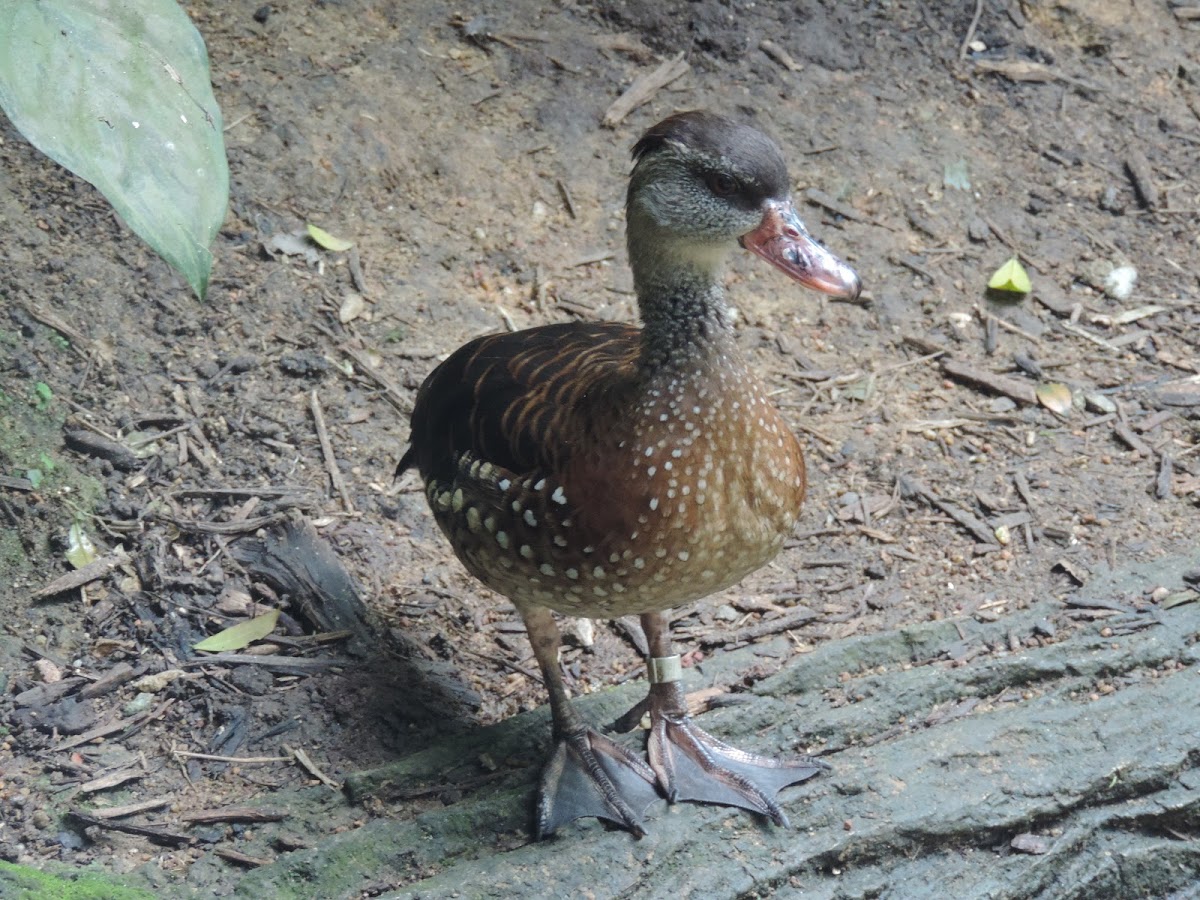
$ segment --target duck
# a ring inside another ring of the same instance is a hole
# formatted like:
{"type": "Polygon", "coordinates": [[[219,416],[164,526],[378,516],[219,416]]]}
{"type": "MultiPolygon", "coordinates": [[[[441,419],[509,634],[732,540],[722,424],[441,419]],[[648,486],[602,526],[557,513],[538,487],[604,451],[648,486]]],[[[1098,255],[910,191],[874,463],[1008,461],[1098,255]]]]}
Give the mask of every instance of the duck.
{"type": "Polygon", "coordinates": [[[810,756],[777,759],[739,750],[700,728],[687,711],[680,656],[670,637],[670,612],[735,584],[776,557],[798,522],[807,480],[800,444],[743,358],[722,276],[726,261],[740,246],[806,287],[837,298],[857,299],[862,285],[855,271],[811,236],[792,202],[787,166],[780,146],[756,128],[709,111],[694,110],[671,115],[646,130],[634,145],[626,202],[626,239],[641,325],[614,322],[562,323],[478,337],[454,351],[425,378],[415,398],[409,443],[396,472],[417,469],[433,517],[466,570],[488,588],[508,599],[522,618],[548,694],[554,743],[537,788],[535,831],[539,839],[580,818],[595,817],[642,837],[647,808],[661,797],[742,808],[787,827],[778,792],[828,768],[810,756]],[[648,695],[619,721],[624,727],[649,722],[644,757],[586,722],[572,705],[560,673],[557,615],[605,619],[637,615],[646,639],[648,695]]]}

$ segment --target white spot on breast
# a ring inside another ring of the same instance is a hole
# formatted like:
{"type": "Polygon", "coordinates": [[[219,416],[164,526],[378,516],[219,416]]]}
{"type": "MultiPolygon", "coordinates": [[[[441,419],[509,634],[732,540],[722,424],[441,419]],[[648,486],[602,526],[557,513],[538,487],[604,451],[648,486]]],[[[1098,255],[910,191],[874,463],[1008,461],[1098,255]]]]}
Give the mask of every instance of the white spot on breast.
{"type": "Polygon", "coordinates": [[[531,546],[527,544],[522,544],[519,550],[521,556],[527,559],[533,559],[533,552],[531,546]]]}
{"type": "Polygon", "coordinates": [[[649,502],[649,507],[652,511],[657,510],[658,506],[658,498],[652,498],[649,502]]]}
{"type": "Polygon", "coordinates": [[[605,578],[606,574],[604,568],[600,566],[596,566],[593,570],[592,574],[594,578],[601,579],[605,578]]]}
{"type": "Polygon", "coordinates": [[[506,532],[502,531],[496,532],[496,542],[502,549],[507,550],[509,549],[509,538],[506,532]]]}
{"type": "Polygon", "coordinates": [[[565,505],[567,502],[565,495],[561,486],[557,486],[551,497],[553,501],[559,504],[565,505]]]}
{"type": "Polygon", "coordinates": [[[536,518],[531,510],[525,509],[523,517],[524,521],[531,527],[536,527],[538,523],[536,518]]]}
{"type": "Polygon", "coordinates": [[[497,487],[502,491],[507,491],[511,486],[511,482],[508,478],[503,478],[497,483],[497,487]]]}
{"type": "Polygon", "coordinates": [[[567,541],[560,535],[554,535],[553,541],[555,545],[561,548],[565,548],[567,545],[567,541]]]}
{"type": "Polygon", "coordinates": [[[578,579],[579,575],[578,569],[573,568],[567,568],[564,573],[568,578],[573,580],[578,579]]]}
{"type": "Polygon", "coordinates": [[[546,481],[544,478],[537,481],[533,486],[533,491],[541,491],[545,488],[546,481]]]}
{"type": "Polygon", "coordinates": [[[542,563],[539,567],[539,571],[543,574],[547,576],[552,576],[556,573],[553,568],[550,564],[546,563],[542,563]]]}
{"type": "Polygon", "coordinates": [[[685,550],[682,550],[677,553],[679,559],[684,562],[688,561],[689,557],[689,552],[685,550]]]}

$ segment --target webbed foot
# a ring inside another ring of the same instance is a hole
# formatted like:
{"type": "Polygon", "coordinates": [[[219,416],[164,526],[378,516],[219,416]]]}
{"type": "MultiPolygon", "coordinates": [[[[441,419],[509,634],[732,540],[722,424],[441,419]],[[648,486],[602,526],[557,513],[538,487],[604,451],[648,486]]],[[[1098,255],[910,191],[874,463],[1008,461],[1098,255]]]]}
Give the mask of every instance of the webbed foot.
{"type": "Polygon", "coordinates": [[[537,810],[537,836],[540,840],[563,825],[582,817],[595,817],[612,822],[640,837],[646,834],[641,818],[649,804],[659,798],[654,771],[641,758],[610,739],[589,728],[580,729],[559,739],[554,752],[542,773],[537,810]]]}

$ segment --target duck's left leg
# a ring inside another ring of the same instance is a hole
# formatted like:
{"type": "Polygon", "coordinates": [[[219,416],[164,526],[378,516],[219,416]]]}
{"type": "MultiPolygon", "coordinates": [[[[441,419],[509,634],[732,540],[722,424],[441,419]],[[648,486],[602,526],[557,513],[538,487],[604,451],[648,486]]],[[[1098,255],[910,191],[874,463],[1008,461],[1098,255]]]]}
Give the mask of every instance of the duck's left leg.
{"type": "Polygon", "coordinates": [[[642,614],[641,621],[649,649],[650,690],[646,699],[621,720],[632,725],[646,711],[650,716],[648,754],[651,767],[669,801],[689,800],[743,808],[765,815],[777,825],[788,827],[788,821],[775,796],[783,787],[806,780],[829,768],[824,762],[807,756],[794,759],[775,759],[743,751],[726,744],[695,725],[688,714],[684,695],[680,683],[681,669],[670,639],[668,619],[663,612],[642,614]]]}

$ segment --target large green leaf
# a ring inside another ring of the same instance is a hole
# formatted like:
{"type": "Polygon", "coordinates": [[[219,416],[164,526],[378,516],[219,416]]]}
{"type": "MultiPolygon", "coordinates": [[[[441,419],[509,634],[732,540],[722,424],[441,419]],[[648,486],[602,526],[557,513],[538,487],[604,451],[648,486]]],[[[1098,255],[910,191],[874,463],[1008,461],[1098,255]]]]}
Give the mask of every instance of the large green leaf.
{"type": "Polygon", "coordinates": [[[228,170],[224,150],[221,115],[211,90],[206,50],[200,35],[175,0],[0,0],[0,105],[17,128],[42,152],[99,188],[130,227],[185,276],[198,295],[204,296],[211,269],[210,245],[225,216],[228,196],[228,170]]]}

